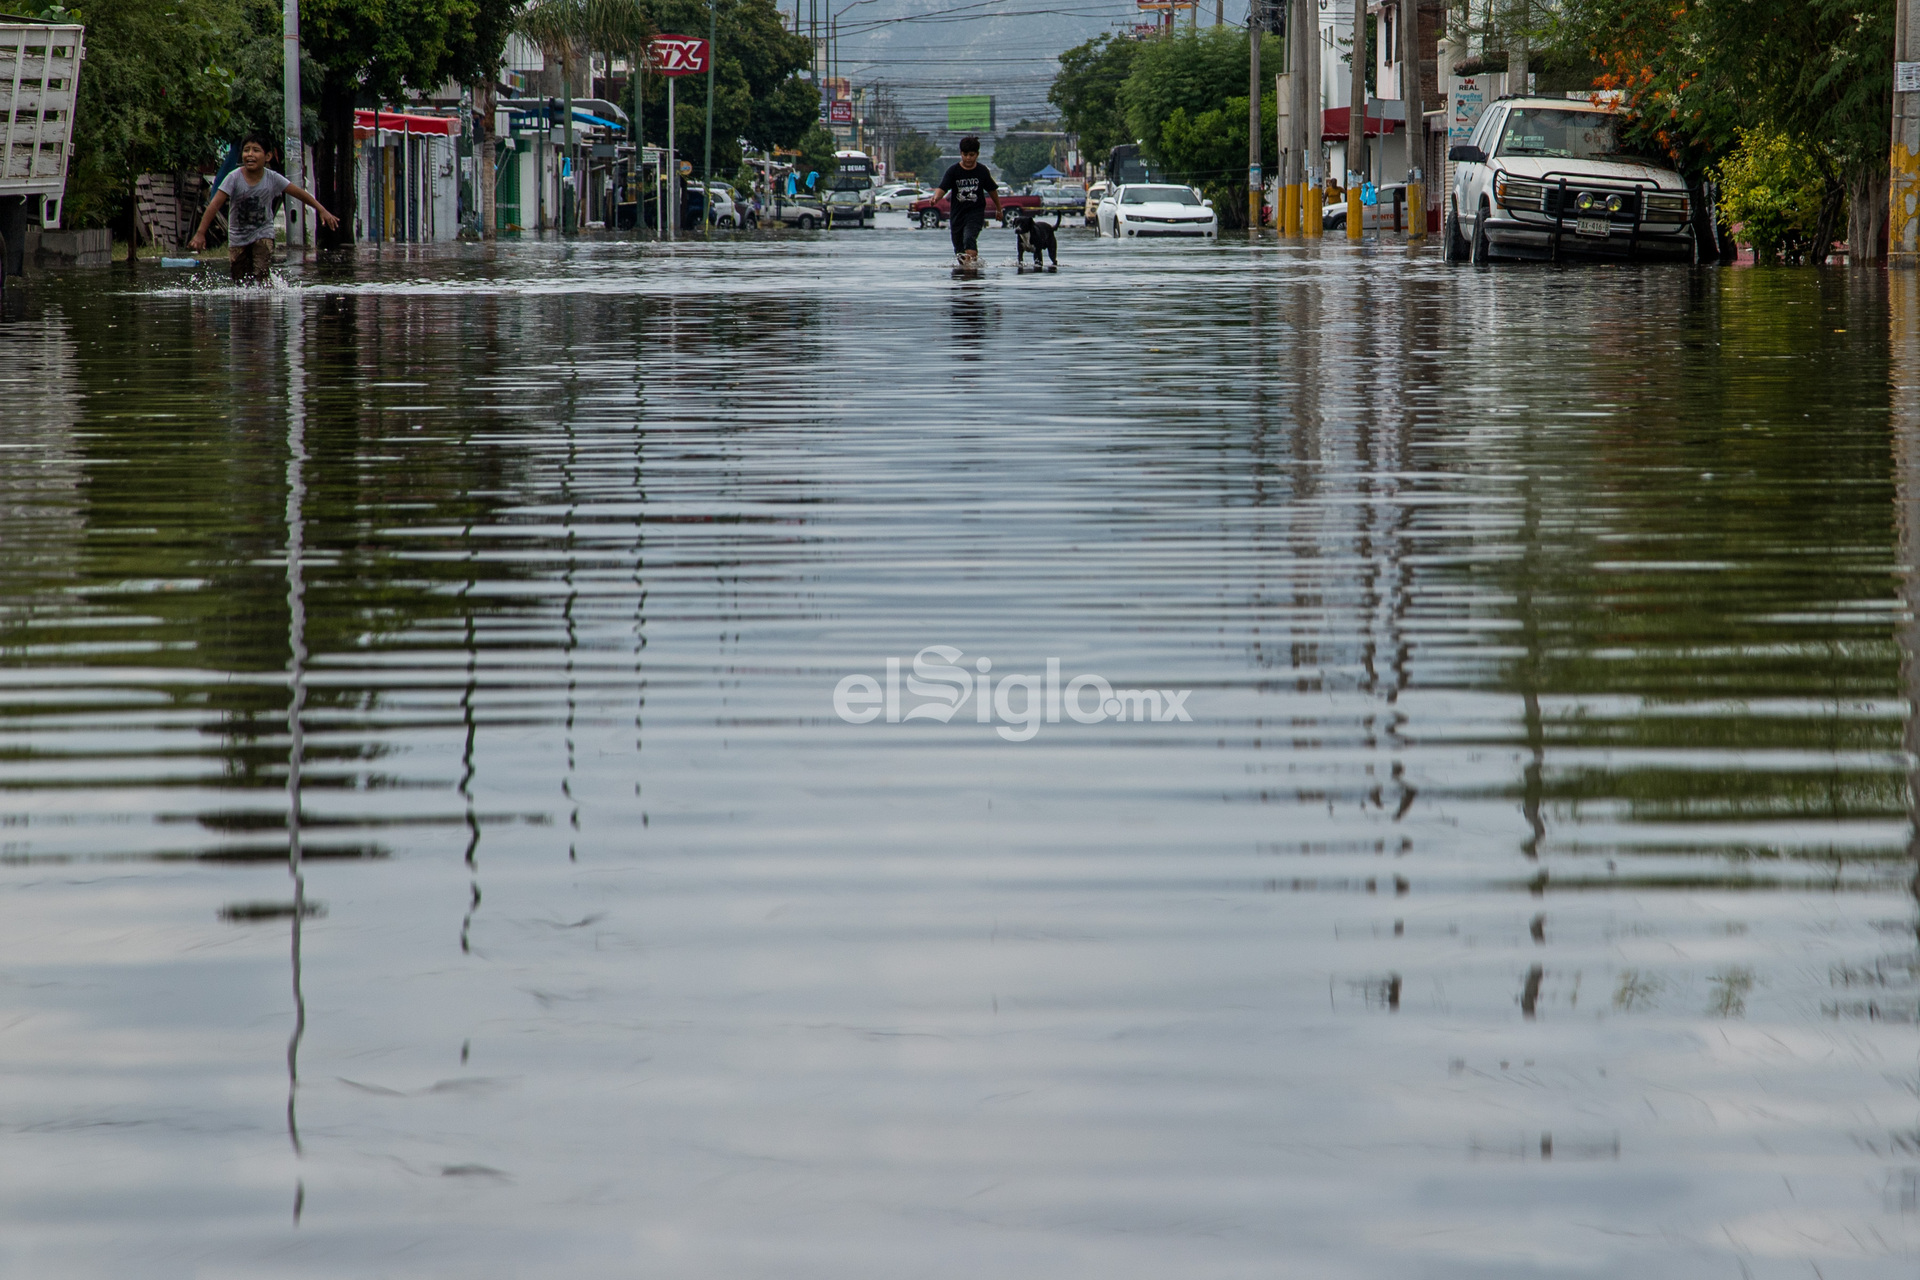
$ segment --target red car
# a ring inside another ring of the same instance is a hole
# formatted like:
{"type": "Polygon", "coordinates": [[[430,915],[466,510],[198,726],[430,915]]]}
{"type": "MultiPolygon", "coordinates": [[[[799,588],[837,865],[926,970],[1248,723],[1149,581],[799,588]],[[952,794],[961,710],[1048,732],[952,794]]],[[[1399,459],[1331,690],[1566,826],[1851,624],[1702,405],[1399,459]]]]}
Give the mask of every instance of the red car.
{"type": "MultiPolygon", "coordinates": [[[[930,224],[937,228],[950,218],[950,198],[944,195],[939,201],[927,200],[917,201],[910,206],[909,213],[916,226],[924,228],[930,224]]],[[[1043,196],[1035,195],[1000,195],[1000,223],[1003,227],[1009,225],[1015,211],[1022,208],[1040,211],[1044,204],[1043,196]]]]}

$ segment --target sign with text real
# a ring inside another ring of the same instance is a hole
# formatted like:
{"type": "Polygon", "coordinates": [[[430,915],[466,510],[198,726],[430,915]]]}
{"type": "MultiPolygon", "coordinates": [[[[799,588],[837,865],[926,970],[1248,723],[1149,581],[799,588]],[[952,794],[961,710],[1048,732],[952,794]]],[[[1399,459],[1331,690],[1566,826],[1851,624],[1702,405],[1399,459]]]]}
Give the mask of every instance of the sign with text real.
{"type": "Polygon", "coordinates": [[[1475,76],[1447,77],[1445,91],[1448,102],[1448,146],[1463,145],[1469,141],[1487,105],[1505,92],[1504,75],[1477,75],[1475,76]]]}
{"type": "Polygon", "coordinates": [[[830,123],[838,125],[849,125],[853,123],[854,117],[853,103],[845,99],[836,99],[830,105],[830,123]]]}
{"type": "Polygon", "coordinates": [[[648,53],[649,69],[655,74],[670,77],[704,74],[709,69],[710,51],[708,42],[705,38],[674,35],[658,35],[650,43],[648,53]]]}

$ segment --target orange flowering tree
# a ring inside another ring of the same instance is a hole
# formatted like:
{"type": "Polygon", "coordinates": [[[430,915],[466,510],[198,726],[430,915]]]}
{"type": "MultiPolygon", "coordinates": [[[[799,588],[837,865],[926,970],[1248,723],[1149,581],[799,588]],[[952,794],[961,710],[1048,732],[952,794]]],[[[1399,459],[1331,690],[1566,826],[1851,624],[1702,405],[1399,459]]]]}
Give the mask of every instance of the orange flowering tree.
{"type": "Polygon", "coordinates": [[[1814,157],[1828,186],[1827,222],[1834,223],[1849,196],[1853,206],[1849,236],[1857,254],[1877,240],[1883,220],[1890,121],[1894,0],[1566,0],[1549,34],[1568,59],[1590,58],[1600,69],[1593,88],[1621,94],[1634,142],[1671,158],[1682,171],[1697,176],[1732,153],[1742,130],[1762,128],[1791,139],[1814,157]]]}

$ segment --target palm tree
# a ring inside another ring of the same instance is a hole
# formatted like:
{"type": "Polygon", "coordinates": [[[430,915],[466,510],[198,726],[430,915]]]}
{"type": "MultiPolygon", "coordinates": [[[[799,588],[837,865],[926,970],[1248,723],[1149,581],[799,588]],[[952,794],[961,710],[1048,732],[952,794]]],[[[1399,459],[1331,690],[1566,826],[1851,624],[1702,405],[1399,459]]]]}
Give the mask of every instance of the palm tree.
{"type": "MultiPolygon", "coordinates": [[[[573,87],[577,62],[583,52],[589,55],[595,50],[626,53],[637,70],[654,30],[639,0],[533,0],[516,15],[515,28],[546,53],[559,56],[563,75],[566,154],[576,185],[579,180],[579,167],[573,163],[573,87]]],[[[579,198],[576,191],[575,214],[568,214],[566,230],[572,231],[579,198]]]]}

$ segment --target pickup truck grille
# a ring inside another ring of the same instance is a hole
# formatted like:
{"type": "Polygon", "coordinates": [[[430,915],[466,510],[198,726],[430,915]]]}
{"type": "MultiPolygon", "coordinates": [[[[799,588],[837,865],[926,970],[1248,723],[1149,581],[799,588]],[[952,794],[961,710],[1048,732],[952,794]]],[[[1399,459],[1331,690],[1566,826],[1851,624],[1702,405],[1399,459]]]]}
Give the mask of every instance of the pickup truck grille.
{"type": "Polygon", "coordinates": [[[1561,206],[1562,192],[1558,185],[1547,186],[1544,203],[1545,213],[1570,217],[1608,217],[1631,222],[1636,218],[1639,202],[1639,194],[1632,190],[1611,189],[1599,187],[1579,187],[1569,184],[1565,190],[1565,208],[1561,206]],[[1616,197],[1621,201],[1618,210],[1608,210],[1607,201],[1616,197]],[[1590,198],[1590,206],[1584,209],[1580,207],[1582,195],[1590,198]]]}

